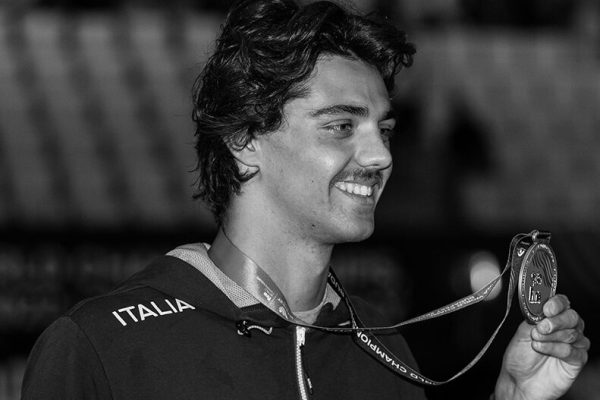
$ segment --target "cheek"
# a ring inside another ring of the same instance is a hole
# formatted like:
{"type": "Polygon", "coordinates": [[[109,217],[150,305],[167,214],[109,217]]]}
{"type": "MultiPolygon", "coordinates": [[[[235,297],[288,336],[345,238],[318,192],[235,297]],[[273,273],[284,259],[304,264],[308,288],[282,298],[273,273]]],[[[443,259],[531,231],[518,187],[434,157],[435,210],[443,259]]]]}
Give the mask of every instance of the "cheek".
{"type": "Polygon", "coordinates": [[[346,165],[345,158],[334,151],[321,151],[318,157],[313,157],[309,160],[307,160],[307,165],[310,169],[310,174],[315,184],[319,185],[320,191],[327,193],[329,193],[335,181],[335,177],[340,175],[343,172],[346,165]]]}
{"type": "Polygon", "coordinates": [[[309,200],[313,204],[320,202],[327,202],[334,178],[344,172],[352,157],[351,149],[346,148],[339,143],[326,142],[318,140],[312,142],[308,139],[302,142],[295,140],[291,143],[272,143],[268,160],[269,181],[273,182],[276,186],[284,185],[285,192],[292,192],[296,195],[309,200]]]}
{"type": "Polygon", "coordinates": [[[305,148],[299,151],[290,154],[288,159],[282,161],[286,163],[285,169],[294,168],[298,176],[302,176],[308,182],[321,185],[325,181],[330,180],[343,166],[342,157],[334,151],[319,146],[316,148],[305,148]]]}

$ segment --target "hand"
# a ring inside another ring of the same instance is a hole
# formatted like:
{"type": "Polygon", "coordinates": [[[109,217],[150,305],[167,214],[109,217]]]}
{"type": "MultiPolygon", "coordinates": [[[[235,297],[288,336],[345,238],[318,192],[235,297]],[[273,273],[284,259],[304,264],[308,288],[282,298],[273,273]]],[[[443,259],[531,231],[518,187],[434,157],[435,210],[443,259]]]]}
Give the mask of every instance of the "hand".
{"type": "Polygon", "coordinates": [[[513,399],[542,400],[556,399],[564,394],[569,388],[587,361],[590,344],[590,340],[584,336],[584,322],[570,306],[568,298],[563,295],[556,295],[548,300],[543,308],[545,318],[536,325],[531,325],[526,322],[521,323],[505,352],[501,372],[496,385],[495,399],[513,399]]]}

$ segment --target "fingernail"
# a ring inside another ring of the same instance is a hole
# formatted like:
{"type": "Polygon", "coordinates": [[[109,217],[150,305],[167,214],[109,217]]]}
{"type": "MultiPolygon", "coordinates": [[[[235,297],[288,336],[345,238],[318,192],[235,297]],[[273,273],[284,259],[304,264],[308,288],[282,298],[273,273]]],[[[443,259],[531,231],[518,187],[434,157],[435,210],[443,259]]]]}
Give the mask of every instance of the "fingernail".
{"type": "Polygon", "coordinates": [[[539,331],[544,334],[550,333],[551,327],[551,326],[548,320],[544,320],[538,324],[538,331],[539,331]]]}

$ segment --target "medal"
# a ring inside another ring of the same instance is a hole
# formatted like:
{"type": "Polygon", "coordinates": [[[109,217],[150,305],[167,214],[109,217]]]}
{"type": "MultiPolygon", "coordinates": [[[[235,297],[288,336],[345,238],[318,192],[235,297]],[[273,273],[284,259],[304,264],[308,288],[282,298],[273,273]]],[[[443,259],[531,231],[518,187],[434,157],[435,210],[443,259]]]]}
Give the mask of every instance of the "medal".
{"type": "Polygon", "coordinates": [[[513,267],[515,271],[519,270],[518,281],[518,299],[522,313],[530,324],[534,324],[540,321],[544,318],[543,307],[546,301],[556,293],[557,281],[557,263],[554,253],[549,245],[550,233],[531,232],[530,241],[524,240],[516,244],[516,250],[513,254],[513,267]]]}

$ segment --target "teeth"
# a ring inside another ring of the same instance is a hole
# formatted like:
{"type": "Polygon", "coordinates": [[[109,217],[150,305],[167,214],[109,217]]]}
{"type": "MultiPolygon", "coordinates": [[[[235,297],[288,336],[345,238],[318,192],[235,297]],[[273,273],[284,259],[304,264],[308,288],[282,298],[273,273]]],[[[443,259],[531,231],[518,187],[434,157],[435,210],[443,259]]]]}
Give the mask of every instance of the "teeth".
{"type": "Polygon", "coordinates": [[[337,182],[335,185],[337,188],[348,193],[361,196],[370,197],[373,193],[373,188],[370,186],[361,185],[356,183],[346,182],[337,182]]]}

